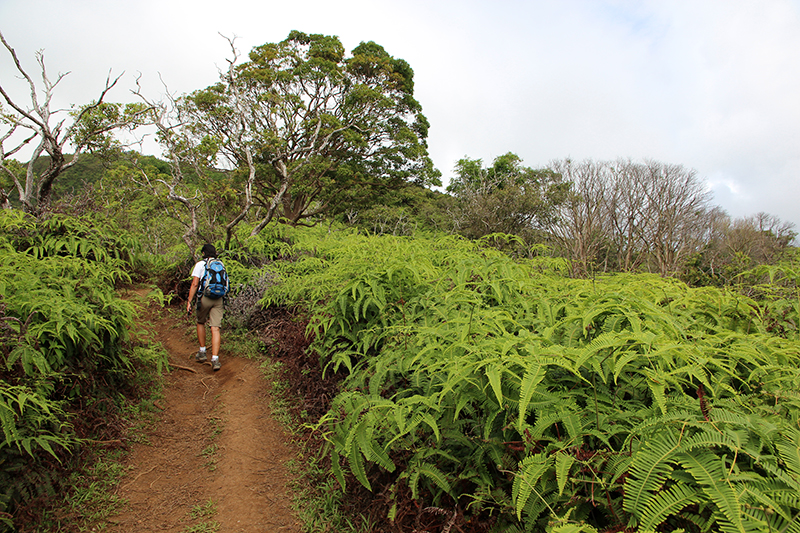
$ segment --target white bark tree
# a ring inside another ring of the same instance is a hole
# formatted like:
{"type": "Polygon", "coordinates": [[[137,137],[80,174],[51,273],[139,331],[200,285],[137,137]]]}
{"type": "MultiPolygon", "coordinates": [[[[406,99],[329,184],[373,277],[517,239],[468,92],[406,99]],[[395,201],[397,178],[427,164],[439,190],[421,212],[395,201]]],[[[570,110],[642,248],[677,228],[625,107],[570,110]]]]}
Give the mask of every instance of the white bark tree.
{"type": "Polygon", "coordinates": [[[141,183],[157,196],[165,196],[173,205],[167,207],[168,214],[186,227],[183,239],[192,252],[196,248],[201,207],[206,197],[199,188],[188,188],[184,169],[191,169],[200,179],[205,180],[210,173],[222,171],[214,166],[220,156],[228,159],[228,164],[238,164],[247,174],[241,192],[240,210],[225,226],[227,248],[237,225],[245,218],[253,205],[253,188],[256,176],[256,166],[248,139],[255,135],[246,119],[246,114],[239,86],[236,82],[236,64],[240,56],[233,39],[225,37],[229,44],[232,52],[227,71],[219,74],[231,88],[231,106],[224,119],[226,124],[219,129],[226,133],[215,139],[201,135],[190,125],[191,119],[185,115],[185,108],[166,91],[166,99],[160,102],[151,101],[138,87],[134,92],[150,110],[150,123],[156,127],[158,138],[171,168],[170,179],[150,176],[140,167],[141,183]],[[220,154],[220,146],[226,146],[229,152],[220,154]],[[240,154],[236,160],[233,154],[240,154]]]}
{"type": "Polygon", "coordinates": [[[338,209],[347,209],[353,203],[363,203],[372,195],[411,183],[438,184],[438,173],[433,167],[425,145],[428,124],[413,96],[413,72],[405,61],[392,58],[376,43],[361,43],[347,59],[338,37],[292,32],[286,40],[255,47],[243,64],[232,39],[227,39],[233,53],[217,84],[161,104],[141,99],[152,107],[160,141],[175,169],[171,185],[164,183],[174,201],[182,203],[191,214],[186,188],[180,168],[194,166],[205,195],[216,194],[218,188],[236,192],[239,202],[225,214],[226,249],[238,224],[247,219],[254,224],[250,234],[256,235],[275,219],[294,225],[311,225],[338,209]],[[224,182],[204,179],[211,175],[228,174],[224,182]]]}
{"type": "Polygon", "coordinates": [[[412,182],[438,185],[438,172],[433,168],[425,143],[428,125],[419,104],[413,97],[413,71],[405,61],[393,58],[375,43],[361,43],[348,58],[338,37],[292,32],[284,41],[262,45],[251,50],[248,62],[236,65],[237,53],[217,84],[190,94],[181,100],[183,111],[192,121],[186,125],[198,139],[218,146],[217,154],[236,167],[250,171],[247,183],[251,189],[238,216],[230,222],[234,226],[250,211],[258,210],[258,220],[251,233],[255,235],[276,218],[290,224],[314,224],[318,217],[346,204],[354,194],[361,198],[412,182]]]}
{"type": "MultiPolygon", "coordinates": [[[[21,63],[15,51],[0,32],[0,41],[8,53],[29,92],[29,100],[24,103],[12,97],[6,81],[0,83],[0,94],[8,108],[0,108],[0,170],[12,182],[24,211],[38,215],[46,211],[50,203],[53,184],[64,171],[77,163],[83,153],[107,149],[114,145],[113,132],[122,128],[132,128],[140,124],[147,111],[141,104],[125,106],[103,102],[108,93],[117,83],[122,75],[112,79],[110,74],[96,101],[70,109],[53,109],[53,98],[57,86],[68,73],[60,73],[52,80],[46,69],[43,51],[38,51],[35,55],[41,74],[41,87],[37,84],[21,63]],[[20,165],[12,156],[21,154],[28,145],[33,147],[30,157],[20,165]],[[46,168],[38,174],[35,169],[36,162],[45,156],[50,156],[46,168]]],[[[3,187],[0,191],[0,204],[7,209],[11,207],[10,192],[3,187]]]]}

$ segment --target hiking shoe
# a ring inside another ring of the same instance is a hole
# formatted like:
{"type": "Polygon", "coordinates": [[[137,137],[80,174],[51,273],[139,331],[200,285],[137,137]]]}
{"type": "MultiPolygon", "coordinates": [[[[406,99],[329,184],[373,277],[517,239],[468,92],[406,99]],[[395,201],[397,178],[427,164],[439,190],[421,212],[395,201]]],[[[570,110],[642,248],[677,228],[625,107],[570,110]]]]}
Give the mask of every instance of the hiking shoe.
{"type": "Polygon", "coordinates": [[[198,351],[198,352],[195,357],[196,362],[202,362],[200,363],[206,362],[207,358],[206,354],[207,353],[198,351]]]}
{"type": "Polygon", "coordinates": [[[215,371],[220,369],[221,368],[221,364],[219,359],[217,359],[212,361],[212,370],[214,370],[215,371]]]}

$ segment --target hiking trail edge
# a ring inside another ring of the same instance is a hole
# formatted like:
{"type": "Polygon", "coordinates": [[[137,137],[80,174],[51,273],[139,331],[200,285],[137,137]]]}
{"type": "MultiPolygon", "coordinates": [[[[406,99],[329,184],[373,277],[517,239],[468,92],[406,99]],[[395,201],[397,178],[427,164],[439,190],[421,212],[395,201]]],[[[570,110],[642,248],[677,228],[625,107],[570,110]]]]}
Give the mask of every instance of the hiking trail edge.
{"type": "Polygon", "coordinates": [[[282,427],[271,415],[269,385],[260,371],[258,361],[234,357],[225,348],[225,333],[221,353],[222,368],[214,373],[209,363],[195,363],[196,344],[189,334],[194,330],[179,309],[167,308],[159,311],[144,310],[143,319],[167,352],[173,369],[165,378],[163,398],[158,401],[155,424],[145,431],[144,442],[132,444],[125,462],[128,470],[117,486],[116,494],[129,502],[119,514],[109,518],[108,531],[113,533],[210,531],[254,533],[261,532],[301,533],[301,526],[291,509],[291,497],[286,487],[291,477],[285,465],[293,456],[282,427]]]}

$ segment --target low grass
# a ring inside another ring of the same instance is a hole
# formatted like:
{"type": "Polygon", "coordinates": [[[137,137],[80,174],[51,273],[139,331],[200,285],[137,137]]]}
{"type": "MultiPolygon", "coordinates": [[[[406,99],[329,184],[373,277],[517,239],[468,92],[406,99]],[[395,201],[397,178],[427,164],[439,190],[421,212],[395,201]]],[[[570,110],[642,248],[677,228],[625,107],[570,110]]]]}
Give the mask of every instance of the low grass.
{"type": "Polygon", "coordinates": [[[189,516],[191,520],[196,520],[203,519],[199,523],[187,526],[183,530],[184,533],[214,533],[219,531],[221,526],[217,521],[211,519],[217,514],[216,501],[209,499],[206,503],[194,506],[190,511],[189,516]]]}
{"type": "MultiPolygon", "coordinates": [[[[128,472],[125,462],[127,452],[121,448],[105,448],[109,443],[99,443],[85,442],[85,456],[95,458],[71,474],[68,485],[71,489],[44,511],[34,531],[38,533],[102,531],[112,523],[112,517],[124,508],[128,501],[115,494],[114,490],[128,472]]],[[[153,427],[158,400],[163,398],[162,379],[154,373],[142,372],[137,375],[139,387],[147,393],[137,402],[125,403],[120,406],[120,414],[126,426],[126,441],[147,443],[147,431],[153,427]]],[[[160,346],[155,345],[148,348],[154,351],[163,350],[160,346]]]]}

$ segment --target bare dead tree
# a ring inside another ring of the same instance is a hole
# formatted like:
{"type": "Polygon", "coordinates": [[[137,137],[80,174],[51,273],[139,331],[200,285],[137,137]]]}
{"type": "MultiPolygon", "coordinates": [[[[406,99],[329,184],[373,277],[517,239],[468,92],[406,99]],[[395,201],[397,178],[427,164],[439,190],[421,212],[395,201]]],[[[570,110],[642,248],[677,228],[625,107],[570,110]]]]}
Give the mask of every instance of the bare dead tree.
{"type": "Polygon", "coordinates": [[[689,256],[703,247],[711,214],[710,194],[694,172],[681,166],[649,161],[641,163],[625,160],[610,162],[585,161],[581,163],[565,160],[551,163],[551,168],[573,183],[573,197],[561,206],[560,223],[553,229],[556,239],[566,256],[572,261],[574,275],[584,275],[593,270],[611,270],[634,271],[645,268],[665,276],[678,273],[689,256]]]}
{"type": "MultiPolygon", "coordinates": [[[[97,99],[91,103],[71,110],[52,110],[54,93],[58,85],[69,73],[60,73],[54,80],[49,77],[45,64],[43,51],[35,53],[42,80],[40,89],[22,65],[15,51],[0,32],[0,40],[7,51],[30,92],[30,101],[23,105],[11,97],[7,87],[0,84],[0,94],[10,110],[2,114],[3,131],[0,135],[0,168],[13,182],[24,210],[37,215],[48,209],[53,183],[67,169],[76,164],[83,153],[108,144],[109,136],[116,130],[127,127],[135,127],[146,114],[146,110],[135,106],[123,109],[121,105],[105,103],[104,100],[109,92],[118,82],[122,75],[112,79],[110,73],[97,99]],[[17,154],[31,142],[35,142],[31,156],[23,166],[24,175],[10,163],[11,156],[17,154]],[[35,163],[46,154],[49,158],[48,165],[38,176],[34,169],[35,163]],[[21,139],[16,133],[22,133],[21,139]]],[[[10,207],[8,192],[4,190],[0,196],[0,201],[4,207],[10,207]]]]}
{"type": "Polygon", "coordinates": [[[656,270],[663,276],[673,275],[679,272],[687,257],[699,249],[702,245],[701,237],[711,208],[711,194],[693,170],[687,169],[680,165],[665,164],[648,160],[643,166],[643,187],[647,201],[644,234],[656,270]]]}
{"type": "Polygon", "coordinates": [[[779,256],[789,245],[796,235],[793,224],[781,221],[778,217],[761,212],[749,217],[740,218],[731,222],[718,244],[726,256],[731,257],[739,256],[746,259],[750,262],[749,266],[757,264],[771,264],[778,260],[779,256]]]}
{"type": "Polygon", "coordinates": [[[596,269],[601,261],[601,252],[608,235],[606,208],[603,202],[606,194],[607,182],[604,172],[605,165],[587,161],[577,163],[571,160],[553,161],[549,167],[561,175],[564,180],[572,183],[572,193],[559,209],[559,223],[553,226],[553,233],[562,251],[570,261],[573,275],[580,276],[588,274],[596,269]]]}
{"type": "Polygon", "coordinates": [[[634,271],[647,261],[647,246],[643,239],[643,230],[646,224],[646,215],[644,210],[646,206],[645,195],[642,184],[641,166],[630,160],[619,160],[606,165],[609,174],[606,178],[609,192],[605,199],[606,211],[610,225],[610,236],[616,256],[615,268],[625,271],[634,271]]]}
{"type": "Polygon", "coordinates": [[[185,138],[184,133],[180,128],[182,124],[180,109],[172,95],[166,90],[166,101],[157,102],[149,100],[141,91],[140,77],[137,77],[136,84],[137,88],[133,91],[150,109],[150,121],[156,128],[160,143],[164,148],[170,164],[170,180],[150,175],[147,170],[134,159],[132,163],[138,172],[139,178],[136,182],[148,190],[156,199],[165,194],[168,201],[161,204],[168,216],[181,223],[185,229],[182,239],[191,252],[196,248],[199,223],[198,212],[203,201],[203,195],[199,189],[188,191],[185,185],[184,169],[188,165],[196,171],[199,175],[203,175],[205,166],[200,163],[200,158],[194,150],[193,142],[185,138]],[[166,192],[162,193],[159,186],[166,192]],[[177,205],[183,208],[178,210],[177,205]]]}
{"type": "MultiPolygon", "coordinates": [[[[144,95],[137,78],[137,88],[133,91],[151,110],[151,121],[157,129],[159,141],[164,149],[171,167],[171,179],[150,178],[142,171],[142,184],[148,187],[154,194],[159,195],[155,185],[159,183],[166,191],[167,199],[181,206],[183,214],[174,209],[174,205],[167,208],[171,216],[182,223],[187,228],[182,238],[190,250],[194,250],[199,230],[199,210],[205,199],[201,190],[186,191],[184,169],[189,167],[202,179],[207,178],[210,172],[221,170],[211,166],[215,158],[202,151],[202,140],[190,126],[180,101],[172,96],[164,83],[166,98],[160,102],[152,101],[144,95]]],[[[228,41],[232,52],[227,71],[219,75],[227,80],[232,92],[232,117],[226,117],[224,128],[227,150],[220,151],[231,166],[244,166],[247,170],[247,176],[242,193],[243,199],[238,213],[225,226],[225,248],[228,248],[236,227],[247,215],[253,205],[253,186],[256,175],[256,168],[248,137],[253,134],[246,116],[239,85],[235,81],[236,73],[235,66],[240,56],[234,39],[222,36],[228,41]]]]}
{"type": "MultiPolygon", "coordinates": [[[[240,86],[235,81],[236,72],[235,65],[240,55],[235,45],[235,38],[223,37],[228,41],[233,56],[228,61],[228,67],[226,78],[233,94],[233,106],[235,110],[237,126],[234,130],[235,144],[241,148],[248,171],[248,175],[244,189],[244,202],[238,215],[231,220],[226,226],[226,238],[225,247],[228,248],[235,228],[246,216],[254,204],[253,199],[253,188],[256,177],[256,169],[250,144],[245,139],[248,132],[248,122],[246,118],[246,112],[240,86]]],[[[276,199],[270,207],[273,214],[279,200],[276,199]]],[[[287,189],[283,188],[283,193],[287,189]]]]}

